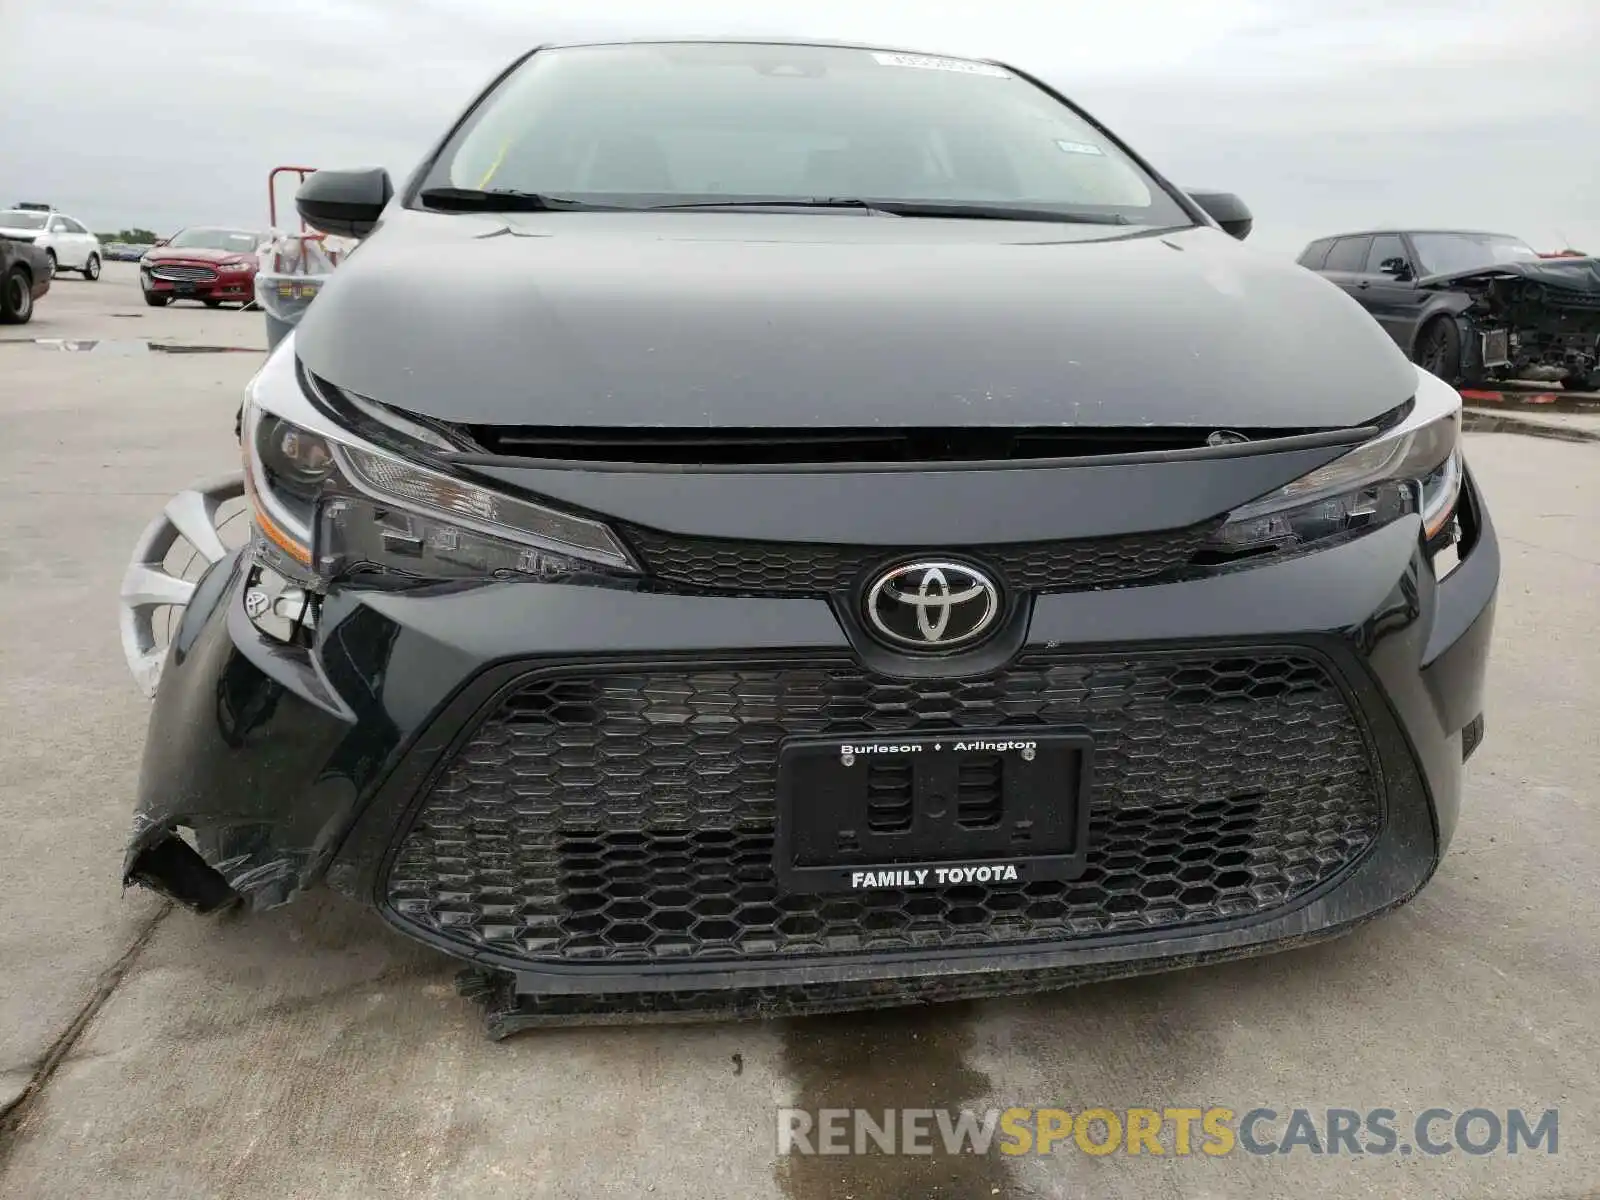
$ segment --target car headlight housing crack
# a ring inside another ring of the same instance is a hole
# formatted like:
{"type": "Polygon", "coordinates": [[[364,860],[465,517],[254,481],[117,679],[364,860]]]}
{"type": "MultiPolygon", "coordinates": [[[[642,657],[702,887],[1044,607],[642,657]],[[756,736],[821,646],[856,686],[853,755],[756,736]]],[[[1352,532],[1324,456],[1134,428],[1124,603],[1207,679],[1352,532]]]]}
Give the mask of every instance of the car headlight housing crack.
{"type": "Polygon", "coordinates": [[[1211,562],[1293,551],[1371,530],[1413,513],[1421,517],[1422,541],[1430,551],[1452,541],[1464,470],[1461,443],[1461,396],[1437,378],[1419,370],[1418,391],[1410,411],[1392,428],[1320,468],[1232,511],[1203,551],[1211,562]]]}
{"type": "Polygon", "coordinates": [[[250,384],[240,427],[246,489],[255,525],[254,550],[259,560],[302,586],[324,593],[334,581],[356,576],[398,582],[515,578],[551,581],[636,577],[640,570],[625,546],[604,523],[508,494],[380,448],[337,426],[307,401],[294,372],[291,339],[287,339],[250,384]]]}

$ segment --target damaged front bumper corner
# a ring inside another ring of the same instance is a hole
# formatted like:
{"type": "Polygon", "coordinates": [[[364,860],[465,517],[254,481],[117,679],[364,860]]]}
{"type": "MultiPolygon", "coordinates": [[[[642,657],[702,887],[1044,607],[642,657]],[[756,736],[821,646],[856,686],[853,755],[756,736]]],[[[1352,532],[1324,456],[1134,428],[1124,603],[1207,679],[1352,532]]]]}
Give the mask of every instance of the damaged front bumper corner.
{"type": "MultiPolygon", "coordinates": [[[[293,899],[321,878],[351,815],[358,786],[353,777],[341,777],[336,769],[357,730],[357,718],[303,662],[288,671],[267,661],[293,649],[275,646],[252,628],[242,606],[243,576],[251,564],[247,552],[236,552],[213,564],[200,582],[177,627],[157,687],[140,778],[138,800],[123,867],[123,886],[145,886],[203,914],[239,903],[252,910],[270,909],[293,899]],[[309,749],[324,766],[320,777],[308,779],[299,767],[309,749]],[[254,764],[250,781],[237,776],[241,759],[254,764]]],[[[370,767],[371,756],[355,749],[356,762],[370,767]]],[[[366,740],[381,736],[381,722],[366,740]]]]}

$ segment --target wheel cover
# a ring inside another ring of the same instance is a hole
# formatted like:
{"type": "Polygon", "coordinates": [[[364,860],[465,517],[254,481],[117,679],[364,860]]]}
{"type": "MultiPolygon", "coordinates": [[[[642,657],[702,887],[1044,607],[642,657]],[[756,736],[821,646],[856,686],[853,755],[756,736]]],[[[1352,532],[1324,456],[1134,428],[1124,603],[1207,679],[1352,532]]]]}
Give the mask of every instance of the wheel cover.
{"type": "Polygon", "coordinates": [[[137,684],[147,697],[154,696],[175,630],[205,569],[245,543],[248,537],[248,515],[241,473],[196,483],[175,495],[141,533],[123,579],[119,596],[119,626],[125,658],[137,684]]]}

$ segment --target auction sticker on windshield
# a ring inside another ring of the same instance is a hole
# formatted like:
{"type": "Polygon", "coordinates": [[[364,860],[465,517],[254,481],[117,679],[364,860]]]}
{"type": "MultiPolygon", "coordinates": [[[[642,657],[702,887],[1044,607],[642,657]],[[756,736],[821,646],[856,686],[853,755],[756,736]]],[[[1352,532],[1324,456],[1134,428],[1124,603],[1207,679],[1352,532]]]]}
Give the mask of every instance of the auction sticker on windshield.
{"type": "Polygon", "coordinates": [[[873,56],[881,65],[948,71],[1002,78],[1010,78],[1009,72],[992,64],[963,60],[904,53],[874,52],[873,56]]]}

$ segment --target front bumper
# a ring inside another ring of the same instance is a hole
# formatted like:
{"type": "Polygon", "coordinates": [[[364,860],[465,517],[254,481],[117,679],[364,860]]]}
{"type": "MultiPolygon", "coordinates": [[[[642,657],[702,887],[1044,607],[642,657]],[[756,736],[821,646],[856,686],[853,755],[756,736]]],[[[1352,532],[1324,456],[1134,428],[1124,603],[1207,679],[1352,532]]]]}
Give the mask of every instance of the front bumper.
{"type": "Polygon", "coordinates": [[[241,559],[224,560],[205,578],[177,633],[154,705],[125,877],[205,910],[239,898],[255,909],[279,905],[320,880],[377,908],[395,927],[483,968],[472,989],[488,1005],[497,1032],[551,1022],[848,1008],[1039,989],[1258,953],[1332,936],[1407,900],[1429,879],[1455,828],[1464,760],[1477,741],[1500,561],[1489,517],[1470,477],[1463,494],[1464,558],[1441,583],[1420,554],[1414,517],[1335,548],[1251,569],[1183,582],[1036,596],[1021,618],[1014,660],[1105,660],[1285,656],[1319,665],[1353,713],[1378,790],[1381,813],[1357,852],[1307,883],[1307,859],[1290,864],[1284,898],[1179,924],[1099,922],[1002,945],[916,942],[833,953],[779,938],[768,954],[562,958],[465,934],[449,913],[452,887],[480,925],[487,908],[465,877],[439,880],[425,908],[439,918],[420,922],[395,878],[420,809],[506,698],[548,669],[635,672],[650,666],[745,668],[836,662],[874,686],[880,667],[861,663],[827,601],[682,595],[510,582],[403,594],[338,590],[323,604],[315,650],[291,649],[261,636],[244,612],[241,559]]]}
{"type": "Polygon", "coordinates": [[[144,268],[141,272],[141,287],[149,294],[173,296],[180,299],[213,300],[228,302],[247,302],[254,298],[254,272],[221,274],[213,281],[182,281],[159,278],[144,268]]]}

